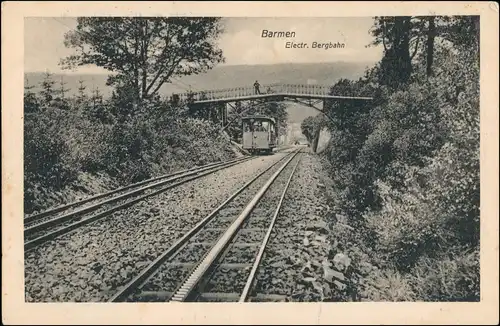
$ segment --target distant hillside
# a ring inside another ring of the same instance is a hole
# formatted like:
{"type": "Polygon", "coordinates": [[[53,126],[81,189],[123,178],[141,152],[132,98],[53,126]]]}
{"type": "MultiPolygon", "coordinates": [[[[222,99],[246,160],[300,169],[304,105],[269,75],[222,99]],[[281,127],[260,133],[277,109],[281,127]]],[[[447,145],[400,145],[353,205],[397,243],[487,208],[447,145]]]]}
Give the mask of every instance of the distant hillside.
{"type": "MultiPolygon", "coordinates": [[[[204,74],[183,77],[171,84],[165,84],[160,90],[160,95],[169,96],[175,92],[184,92],[190,85],[193,91],[203,90],[251,86],[256,79],[262,84],[277,83],[307,83],[308,79],[316,80],[317,84],[331,85],[341,78],[356,79],[362,76],[365,70],[372,63],[359,63],[333,62],[331,63],[319,63],[260,65],[219,66],[204,74]]],[[[63,78],[70,95],[76,94],[78,87],[78,82],[81,78],[87,87],[88,94],[93,88],[98,88],[107,98],[111,93],[111,88],[106,85],[107,75],[99,74],[55,74],[53,78],[56,82],[55,87],[59,87],[58,82],[63,78]]],[[[300,122],[307,117],[318,114],[314,109],[294,104],[290,104],[288,109],[290,122],[300,122]]],[[[39,90],[39,86],[43,78],[43,73],[26,73],[29,84],[35,86],[35,91],[39,90]]]]}
{"type": "Polygon", "coordinates": [[[308,79],[312,79],[316,80],[318,84],[333,84],[340,78],[359,78],[363,73],[366,67],[372,65],[368,63],[357,63],[335,62],[333,63],[290,64],[258,65],[220,66],[202,75],[184,77],[181,81],[191,86],[195,89],[240,87],[252,85],[256,79],[262,84],[277,83],[306,83],[308,79]]]}

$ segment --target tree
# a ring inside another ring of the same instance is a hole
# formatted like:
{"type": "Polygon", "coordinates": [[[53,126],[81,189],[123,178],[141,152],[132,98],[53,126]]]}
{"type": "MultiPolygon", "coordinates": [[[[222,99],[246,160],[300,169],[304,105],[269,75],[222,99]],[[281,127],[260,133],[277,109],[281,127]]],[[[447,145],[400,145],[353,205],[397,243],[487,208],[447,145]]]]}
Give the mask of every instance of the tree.
{"type": "Polygon", "coordinates": [[[434,61],[434,51],[436,39],[452,42],[455,46],[479,50],[479,16],[414,16],[410,17],[376,17],[370,33],[374,36],[374,41],[369,45],[377,45],[382,44],[384,48],[384,56],[381,62],[381,68],[379,72],[379,82],[383,85],[388,85],[394,88],[398,88],[399,83],[406,84],[410,75],[413,70],[412,61],[419,53],[423,54],[422,61],[425,66],[426,75],[430,77],[433,73],[432,68],[434,61]]]}
{"type": "Polygon", "coordinates": [[[438,29],[438,34],[448,41],[452,42],[455,46],[470,50],[479,51],[479,41],[480,21],[479,16],[453,16],[451,17],[443,17],[444,25],[438,29]]]}
{"type": "MultiPolygon", "coordinates": [[[[381,62],[381,68],[380,83],[386,85],[396,88],[407,83],[409,80],[412,70],[410,50],[410,45],[412,37],[412,17],[408,16],[397,16],[395,17],[375,17],[375,23],[370,32],[375,38],[371,45],[377,45],[382,44],[384,48],[384,56],[381,62]]],[[[415,41],[418,42],[418,36],[415,41]]]]}
{"type": "Polygon", "coordinates": [[[31,90],[35,87],[34,86],[29,84],[29,80],[26,78],[24,89],[25,90],[24,95],[24,109],[25,113],[33,113],[38,111],[39,109],[39,103],[35,93],[31,90]]]}
{"type": "Polygon", "coordinates": [[[112,114],[109,109],[109,106],[104,103],[102,94],[98,87],[93,88],[91,93],[90,102],[88,105],[83,102],[85,104],[83,108],[84,113],[89,119],[93,121],[97,121],[104,124],[109,124],[114,122],[114,118],[112,114]]]}
{"type": "Polygon", "coordinates": [[[58,97],[56,97],[56,106],[60,109],[69,109],[69,104],[65,96],[65,94],[70,90],[67,88],[65,88],[66,82],[64,82],[63,76],[61,76],[59,89],[57,91],[58,97]]]}
{"type": "Polygon", "coordinates": [[[309,143],[312,143],[315,133],[316,128],[316,124],[315,117],[314,116],[310,116],[308,117],[302,121],[301,126],[301,130],[303,135],[305,136],[309,143]]]}
{"type": "Polygon", "coordinates": [[[103,98],[101,93],[99,89],[99,87],[95,87],[97,88],[93,89],[92,96],[92,103],[94,107],[95,107],[103,102],[103,98]]]}
{"type": "Polygon", "coordinates": [[[436,34],[436,30],[435,17],[433,16],[429,16],[428,19],[428,30],[427,35],[426,52],[426,72],[427,76],[431,76],[432,74],[432,67],[434,56],[434,42],[436,34]]]}
{"type": "Polygon", "coordinates": [[[86,92],[86,85],[85,87],[84,82],[80,77],[79,84],[77,98],[77,103],[80,104],[84,103],[87,98],[86,92]]]}
{"type": "Polygon", "coordinates": [[[41,83],[41,87],[42,89],[40,93],[42,96],[43,104],[47,106],[49,106],[54,98],[54,86],[55,82],[52,79],[52,74],[48,72],[46,72],[44,76],[44,78],[41,83]]]}
{"type": "Polygon", "coordinates": [[[65,45],[76,50],[78,54],[70,56],[60,61],[64,68],[93,64],[116,73],[108,78],[108,85],[127,87],[131,91],[136,103],[157,93],[161,86],[175,76],[191,75],[207,71],[220,62],[224,61],[221,50],[217,46],[216,41],[222,31],[220,24],[220,18],[207,17],[195,18],[173,17],[166,18],[160,17],[88,17],[77,19],[77,28],[65,34],[65,45]]]}
{"type": "Polygon", "coordinates": [[[69,89],[67,88],[65,88],[66,82],[64,82],[64,79],[61,75],[60,86],[59,92],[62,100],[66,99],[65,98],[65,95],[68,90],[69,92],[69,89]]]}
{"type": "Polygon", "coordinates": [[[301,124],[301,129],[302,133],[313,147],[313,150],[317,144],[315,141],[319,134],[322,129],[328,125],[328,119],[322,114],[315,116],[310,116],[303,120],[301,124]]]}

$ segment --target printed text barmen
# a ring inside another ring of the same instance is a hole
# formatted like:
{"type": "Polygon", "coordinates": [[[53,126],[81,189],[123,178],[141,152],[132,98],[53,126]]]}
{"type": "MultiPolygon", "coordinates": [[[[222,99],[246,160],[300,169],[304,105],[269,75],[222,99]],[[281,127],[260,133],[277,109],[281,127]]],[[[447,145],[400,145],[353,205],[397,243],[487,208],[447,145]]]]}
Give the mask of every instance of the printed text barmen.
{"type": "Polygon", "coordinates": [[[280,32],[266,30],[264,29],[261,34],[261,38],[266,38],[264,37],[271,38],[294,38],[295,36],[295,32],[286,31],[278,31],[280,32]]]}

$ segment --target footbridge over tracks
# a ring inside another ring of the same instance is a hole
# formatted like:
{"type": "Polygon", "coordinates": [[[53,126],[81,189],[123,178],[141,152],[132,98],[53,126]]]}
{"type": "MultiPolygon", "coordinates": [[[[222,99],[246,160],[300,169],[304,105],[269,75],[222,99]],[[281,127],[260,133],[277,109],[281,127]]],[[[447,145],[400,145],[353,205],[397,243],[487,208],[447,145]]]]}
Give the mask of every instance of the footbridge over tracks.
{"type": "MultiPolygon", "coordinates": [[[[373,97],[359,97],[345,96],[330,94],[331,86],[312,84],[284,84],[276,83],[261,85],[258,92],[253,86],[245,87],[240,87],[194,92],[189,92],[172,95],[172,100],[185,103],[190,107],[214,106],[219,107],[222,127],[223,131],[239,117],[227,122],[227,111],[229,107],[234,109],[233,103],[248,101],[253,103],[253,106],[260,105],[271,102],[289,102],[301,104],[312,108],[322,113],[330,119],[332,118],[326,114],[323,109],[326,103],[334,101],[340,102],[345,101],[372,101],[373,97]]],[[[312,145],[314,151],[316,151],[319,137],[319,129],[312,145]]],[[[240,115],[245,114],[242,111],[240,115]]]]}
{"type": "Polygon", "coordinates": [[[225,103],[241,101],[269,99],[281,98],[283,100],[289,99],[294,100],[300,99],[311,100],[335,100],[339,101],[348,100],[372,100],[372,97],[360,97],[338,96],[330,94],[330,86],[321,85],[291,84],[269,84],[260,86],[260,93],[257,93],[253,87],[242,87],[203,91],[197,92],[189,92],[178,94],[174,94],[180,101],[184,101],[196,104],[206,104],[225,103]]]}

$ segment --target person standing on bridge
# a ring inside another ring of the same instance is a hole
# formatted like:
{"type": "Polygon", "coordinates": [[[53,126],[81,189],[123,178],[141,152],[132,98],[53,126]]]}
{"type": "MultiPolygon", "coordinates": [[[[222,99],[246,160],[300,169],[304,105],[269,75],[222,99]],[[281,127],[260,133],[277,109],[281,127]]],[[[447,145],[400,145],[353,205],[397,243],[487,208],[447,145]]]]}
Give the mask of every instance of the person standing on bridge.
{"type": "Polygon", "coordinates": [[[260,85],[257,80],[256,80],[253,86],[254,86],[255,92],[255,94],[261,94],[260,89],[260,85]]]}

